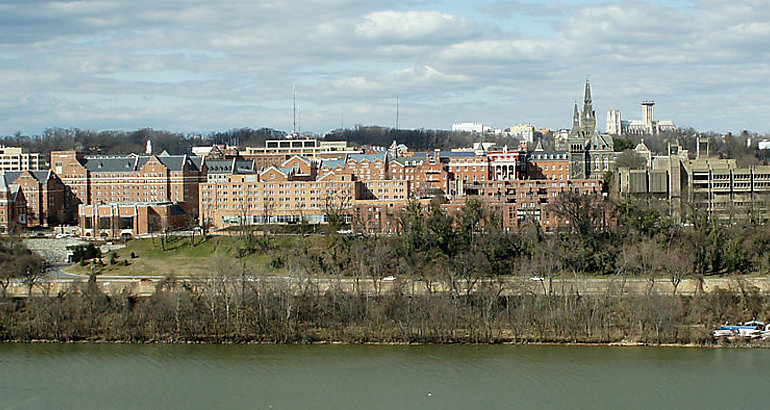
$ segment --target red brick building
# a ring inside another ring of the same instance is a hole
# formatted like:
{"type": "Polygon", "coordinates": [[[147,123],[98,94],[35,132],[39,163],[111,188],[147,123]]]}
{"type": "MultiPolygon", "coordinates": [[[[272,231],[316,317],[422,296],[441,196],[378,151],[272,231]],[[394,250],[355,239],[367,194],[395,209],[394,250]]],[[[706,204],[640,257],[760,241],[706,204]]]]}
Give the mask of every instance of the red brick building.
{"type": "Polygon", "coordinates": [[[477,198],[502,212],[504,226],[508,228],[518,227],[525,219],[540,223],[545,231],[549,231],[557,227],[561,221],[554,213],[551,206],[556,199],[563,193],[569,192],[588,193],[603,196],[603,180],[587,179],[589,180],[570,180],[564,181],[542,180],[488,181],[484,183],[469,184],[464,186],[465,190],[464,195],[458,197],[458,206],[468,198],[477,198]]]}
{"type": "Polygon", "coordinates": [[[528,157],[527,172],[527,179],[537,179],[560,180],[560,181],[569,179],[569,157],[567,151],[539,151],[537,150],[530,153],[528,157]]]}
{"type": "Polygon", "coordinates": [[[176,202],[194,218],[198,208],[198,184],[205,181],[206,177],[205,163],[202,157],[183,155],[141,155],[98,157],[87,157],[75,151],[60,151],[51,153],[51,168],[59,177],[65,186],[65,208],[73,215],[77,215],[78,205],[86,205],[116,203],[149,203],[176,202]]]}
{"type": "Polygon", "coordinates": [[[487,155],[478,155],[473,152],[466,152],[446,152],[442,153],[442,157],[448,159],[447,167],[454,180],[461,180],[465,183],[480,182],[490,180],[490,167],[487,155]]]}
{"type": "Polygon", "coordinates": [[[127,236],[134,236],[148,234],[154,232],[164,232],[176,230],[189,226],[189,214],[176,203],[166,202],[164,203],[141,203],[80,205],[78,216],[81,236],[89,238],[119,238],[127,236]]]}
{"type": "Polygon", "coordinates": [[[27,205],[26,216],[26,227],[44,227],[62,224],[66,219],[64,204],[64,196],[65,188],[63,182],[50,170],[43,171],[19,171],[5,172],[5,179],[9,184],[18,185],[22,188],[27,205]]]}
{"type": "Polygon", "coordinates": [[[0,172],[0,231],[4,232],[8,232],[17,228],[21,228],[27,226],[27,203],[21,186],[16,184],[9,184],[4,174],[0,172]]]}

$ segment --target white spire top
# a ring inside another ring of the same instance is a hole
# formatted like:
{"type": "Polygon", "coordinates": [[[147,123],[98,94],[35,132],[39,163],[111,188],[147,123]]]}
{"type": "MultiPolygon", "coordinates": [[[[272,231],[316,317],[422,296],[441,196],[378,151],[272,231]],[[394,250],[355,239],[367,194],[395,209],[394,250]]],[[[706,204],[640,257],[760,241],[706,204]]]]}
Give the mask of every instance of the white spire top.
{"type": "Polygon", "coordinates": [[[152,153],[152,144],[151,140],[148,139],[147,143],[146,144],[146,149],[145,153],[148,155],[151,155],[152,153]]]}

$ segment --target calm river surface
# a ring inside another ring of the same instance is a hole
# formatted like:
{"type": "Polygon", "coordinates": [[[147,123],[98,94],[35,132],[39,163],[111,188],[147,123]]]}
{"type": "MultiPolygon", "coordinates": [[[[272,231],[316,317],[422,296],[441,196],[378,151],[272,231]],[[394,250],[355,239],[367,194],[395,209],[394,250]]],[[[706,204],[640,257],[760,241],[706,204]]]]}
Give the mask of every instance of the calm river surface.
{"type": "Polygon", "coordinates": [[[559,346],[273,346],[45,344],[32,345],[0,344],[0,409],[50,408],[234,409],[485,409],[528,408],[768,408],[770,350],[663,348],[634,348],[559,346]]]}

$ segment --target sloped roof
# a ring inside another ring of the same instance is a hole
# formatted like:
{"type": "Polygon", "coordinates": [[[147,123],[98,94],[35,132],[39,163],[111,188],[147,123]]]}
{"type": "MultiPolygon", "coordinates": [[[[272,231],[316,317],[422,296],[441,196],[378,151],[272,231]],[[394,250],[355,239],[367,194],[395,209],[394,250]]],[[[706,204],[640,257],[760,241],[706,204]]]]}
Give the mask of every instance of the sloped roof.
{"type": "Polygon", "coordinates": [[[387,158],[388,154],[387,152],[379,152],[381,153],[369,154],[349,154],[347,160],[350,161],[361,162],[365,160],[372,162],[379,159],[383,162],[385,162],[387,158]]]}
{"type": "Polygon", "coordinates": [[[560,150],[550,151],[546,151],[534,151],[529,153],[529,158],[534,159],[538,159],[543,160],[547,159],[552,160],[562,160],[566,159],[567,151],[560,150]]]}
{"type": "Polygon", "coordinates": [[[39,181],[42,182],[47,181],[50,176],[52,175],[52,171],[50,170],[45,170],[41,171],[30,171],[33,176],[39,181]]]}
{"type": "Polygon", "coordinates": [[[305,156],[299,155],[292,155],[282,163],[286,163],[291,161],[296,158],[301,160],[309,164],[313,161],[309,158],[305,156]]]}
{"type": "Polygon", "coordinates": [[[346,164],[346,160],[344,159],[335,159],[333,160],[323,160],[321,166],[321,168],[328,167],[332,169],[339,167],[345,168],[346,164]]]}
{"type": "Polygon", "coordinates": [[[36,180],[39,182],[45,182],[53,172],[50,170],[30,171],[24,170],[26,171],[5,171],[5,177],[9,183],[15,183],[18,178],[23,174],[28,173],[36,180]]]}
{"type": "Polygon", "coordinates": [[[233,159],[225,160],[218,160],[210,159],[206,161],[209,174],[229,174],[233,172],[233,159]]]}
{"type": "Polygon", "coordinates": [[[171,206],[170,211],[171,216],[178,215],[186,215],[186,213],[182,207],[179,204],[175,203],[171,206]]]}
{"type": "Polygon", "coordinates": [[[191,163],[193,167],[196,171],[200,171],[202,168],[205,160],[204,157],[194,156],[192,157],[188,157],[189,162],[191,163]]]}
{"type": "Polygon", "coordinates": [[[187,161],[187,156],[185,155],[177,156],[165,155],[157,156],[158,160],[165,166],[169,169],[177,171],[182,170],[184,166],[187,161]]]}
{"type": "Polygon", "coordinates": [[[612,142],[607,140],[603,135],[596,133],[592,136],[590,143],[590,149],[605,149],[612,150],[613,146],[612,142]]]}
{"type": "Polygon", "coordinates": [[[161,155],[157,156],[137,155],[131,155],[127,156],[105,157],[86,157],[84,165],[89,171],[96,172],[127,172],[136,171],[146,164],[153,157],[157,158],[159,162],[169,169],[176,171],[182,170],[185,164],[189,164],[197,170],[201,168],[197,164],[201,164],[200,160],[196,161],[192,161],[187,155],[161,155]]]}
{"type": "Polygon", "coordinates": [[[93,158],[86,158],[86,161],[84,165],[89,171],[100,172],[124,172],[135,171],[137,168],[137,161],[138,157],[95,157],[93,158]]]}
{"type": "Polygon", "coordinates": [[[26,171],[4,171],[3,174],[8,183],[13,183],[18,179],[20,175],[26,171]]]}
{"type": "Polygon", "coordinates": [[[402,165],[403,166],[412,166],[426,162],[427,157],[420,155],[415,154],[414,156],[402,157],[398,157],[393,159],[394,162],[402,165]]]}
{"type": "Polygon", "coordinates": [[[239,174],[254,173],[256,172],[254,168],[255,168],[254,161],[250,160],[234,160],[234,172],[239,174]]]}
{"type": "Polygon", "coordinates": [[[463,151],[459,152],[449,151],[443,151],[440,155],[441,157],[450,158],[471,158],[476,156],[475,152],[469,151],[463,151]]]}
{"type": "Polygon", "coordinates": [[[287,176],[289,175],[289,173],[294,169],[292,168],[281,168],[274,166],[270,166],[260,170],[259,175],[264,174],[271,170],[280,172],[281,173],[287,176]]]}

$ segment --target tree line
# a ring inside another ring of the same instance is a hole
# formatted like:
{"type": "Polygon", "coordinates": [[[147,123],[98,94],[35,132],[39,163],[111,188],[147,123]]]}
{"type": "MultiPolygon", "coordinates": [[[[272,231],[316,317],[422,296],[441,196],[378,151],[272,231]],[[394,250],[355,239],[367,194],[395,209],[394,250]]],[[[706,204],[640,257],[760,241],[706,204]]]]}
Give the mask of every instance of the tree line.
{"type": "Polygon", "coordinates": [[[107,130],[100,131],[79,129],[48,128],[38,135],[26,135],[19,133],[2,138],[1,145],[24,147],[31,152],[38,152],[48,157],[51,151],[68,150],[76,150],[95,155],[112,155],[136,153],[144,153],[147,141],[152,140],[154,154],[166,151],[173,155],[190,153],[192,147],[215,144],[225,144],[247,146],[263,146],[267,139],[285,137],[284,132],[266,128],[255,129],[245,128],[213,132],[206,135],[196,134],[188,134],[145,128],[133,131],[107,130]]]}
{"type": "MultiPolygon", "coordinates": [[[[171,154],[182,154],[191,152],[191,147],[216,144],[259,147],[264,146],[266,140],[286,138],[286,132],[264,127],[259,129],[243,128],[211,132],[207,134],[183,133],[145,128],[133,131],[50,128],[37,135],[25,135],[19,132],[2,138],[1,144],[9,146],[17,146],[48,156],[51,151],[68,150],[82,151],[94,155],[113,155],[145,152],[146,140],[152,140],[154,152],[159,153],[165,150],[171,154]]],[[[406,145],[413,150],[430,150],[436,148],[446,149],[472,146],[472,144],[481,140],[494,142],[501,146],[518,147],[518,139],[509,137],[484,135],[484,139],[476,134],[424,129],[408,130],[374,126],[358,126],[352,129],[336,130],[324,136],[327,140],[343,140],[354,146],[388,146],[394,141],[406,145]]]]}
{"type": "Polygon", "coordinates": [[[0,338],[7,340],[81,340],[243,342],[303,343],[316,341],[470,343],[505,342],[583,342],[710,343],[710,331],[720,323],[754,317],[765,320],[770,312],[770,298],[741,280],[741,273],[766,275],[770,269],[770,229],[750,219],[720,224],[695,208],[679,219],[653,201],[615,202],[593,195],[565,193],[552,206],[564,222],[555,232],[544,232],[536,221],[523,220],[517,229],[504,229],[502,217],[479,201],[469,200],[461,211],[450,215],[437,200],[425,207],[414,201],[398,216],[399,231],[391,235],[354,235],[346,233],[346,218],[332,218],[324,236],[301,233],[288,237],[242,228],[231,253],[213,257],[207,277],[194,282],[171,277],[159,283],[151,298],[136,298],[128,291],[110,297],[101,291],[95,273],[87,283],[76,283],[63,292],[0,302],[0,338]],[[683,295],[676,292],[683,279],[699,280],[716,275],[732,278],[736,290],[683,295]],[[553,279],[597,277],[612,278],[604,294],[583,295],[573,288],[555,286],[553,279]],[[627,278],[671,281],[673,292],[662,294],[650,291],[635,295],[623,291],[627,278]]]}
{"type": "Polygon", "coordinates": [[[494,281],[481,283],[475,293],[459,297],[449,292],[412,293],[403,281],[377,295],[346,291],[336,287],[321,290],[315,282],[281,280],[254,282],[240,278],[238,267],[225,265],[212,273],[206,282],[190,283],[169,278],[158,284],[155,293],[146,298],[133,297],[127,291],[111,296],[104,294],[94,281],[72,284],[70,288],[55,295],[14,299],[0,299],[0,341],[79,341],[247,343],[303,343],[326,342],[366,343],[512,343],[557,342],[605,343],[622,342],[659,344],[664,343],[711,344],[710,332],[715,326],[738,317],[760,317],[770,309],[770,299],[751,288],[741,293],[722,291],[685,296],[665,294],[627,295],[612,287],[603,295],[582,295],[572,292],[537,294],[523,289],[518,295],[500,295],[500,283],[494,281]]]}

